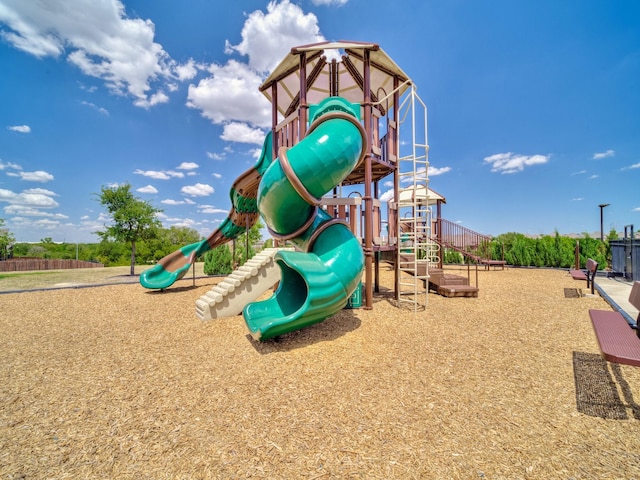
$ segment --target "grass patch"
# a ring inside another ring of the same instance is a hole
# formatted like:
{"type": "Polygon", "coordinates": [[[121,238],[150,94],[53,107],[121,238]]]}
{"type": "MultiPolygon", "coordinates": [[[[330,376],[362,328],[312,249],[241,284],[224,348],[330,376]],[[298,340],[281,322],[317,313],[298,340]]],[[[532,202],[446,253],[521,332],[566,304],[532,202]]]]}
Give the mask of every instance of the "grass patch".
{"type": "Polygon", "coordinates": [[[19,277],[27,276],[46,275],[50,275],[54,274],[54,272],[44,271],[28,271],[30,272],[0,273],[0,279],[14,278],[19,277]]]}
{"type": "MultiPolygon", "coordinates": [[[[148,265],[135,266],[135,276],[130,276],[130,267],[126,266],[91,268],[11,272],[0,272],[0,292],[40,289],[45,288],[57,288],[61,285],[70,284],[77,285],[131,283],[137,283],[141,273],[151,266],[148,265]]],[[[196,276],[203,276],[203,262],[196,262],[196,276]]],[[[184,277],[187,279],[192,276],[191,271],[184,277]]]]}

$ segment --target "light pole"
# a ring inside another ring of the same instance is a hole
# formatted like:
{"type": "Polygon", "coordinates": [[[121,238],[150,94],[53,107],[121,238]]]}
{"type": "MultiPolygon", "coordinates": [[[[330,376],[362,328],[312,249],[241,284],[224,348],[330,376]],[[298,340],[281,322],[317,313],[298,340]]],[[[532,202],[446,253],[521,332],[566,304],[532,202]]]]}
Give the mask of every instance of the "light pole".
{"type": "Polygon", "coordinates": [[[603,241],[604,241],[603,229],[603,209],[611,204],[599,204],[600,212],[600,240],[603,241]]]}

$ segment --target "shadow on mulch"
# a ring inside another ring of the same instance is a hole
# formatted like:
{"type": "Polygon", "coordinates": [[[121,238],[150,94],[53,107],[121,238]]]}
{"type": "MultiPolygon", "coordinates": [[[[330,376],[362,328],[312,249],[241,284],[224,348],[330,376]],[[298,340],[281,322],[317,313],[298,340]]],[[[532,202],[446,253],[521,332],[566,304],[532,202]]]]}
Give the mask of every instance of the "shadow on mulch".
{"type": "Polygon", "coordinates": [[[623,376],[619,364],[611,363],[611,370],[615,378],[615,382],[608,368],[607,363],[600,355],[573,351],[573,360],[577,410],[581,413],[591,416],[615,420],[628,420],[627,408],[631,410],[634,419],[640,419],[640,407],[633,398],[629,385],[623,376]],[[624,398],[619,397],[618,385],[624,398]]]}
{"type": "Polygon", "coordinates": [[[269,354],[277,352],[285,352],[322,342],[331,342],[359,328],[361,324],[361,320],[349,310],[344,309],[341,313],[321,322],[311,326],[260,342],[253,339],[251,335],[247,334],[247,338],[258,353],[263,354],[269,354]]]}
{"type": "Polygon", "coordinates": [[[173,294],[193,290],[199,288],[204,285],[198,285],[196,286],[190,285],[188,286],[181,286],[177,287],[173,286],[165,289],[161,289],[149,290],[145,291],[146,294],[152,295],[169,294],[173,294]]]}
{"type": "MultiPolygon", "coordinates": [[[[213,286],[217,284],[217,281],[212,281],[208,283],[199,282],[197,285],[191,284],[187,285],[177,286],[178,281],[179,283],[193,282],[191,278],[185,279],[184,278],[179,280],[174,284],[169,287],[161,289],[147,289],[144,293],[154,295],[161,294],[176,293],[188,291],[203,287],[213,286]]],[[[211,278],[209,277],[195,277],[198,279],[207,278],[211,278]]]]}
{"type": "Polygon", "coordinates": [[[582,293],[581,289],[575,288],[564,288],[564,294],[565,298],[580,298],[582,297],[582,293]]]}

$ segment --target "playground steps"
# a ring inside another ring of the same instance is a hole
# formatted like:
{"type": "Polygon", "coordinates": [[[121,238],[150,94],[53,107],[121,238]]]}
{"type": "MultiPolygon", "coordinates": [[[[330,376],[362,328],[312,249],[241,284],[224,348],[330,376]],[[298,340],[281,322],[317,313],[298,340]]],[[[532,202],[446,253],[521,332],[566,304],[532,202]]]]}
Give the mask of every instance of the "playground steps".
{"type": "Polygon", "coordinates": [[[196,316],[203,321],[238,315],[242,312],[245,305],[256,300],[261,295],[280,280],[280,270],[273,258],[279,250],[294,250],[292,249],[266,248],[230,274],[196,301],[196,316]]]}
{"type": "Polygon", "coordinates": [[[439,294],[446,297],[478,297],[478,287],[470,286],[468,278],[458,275],[444,273],[442,269],[429,269],[429,289],[435,291],[439,294]]]}

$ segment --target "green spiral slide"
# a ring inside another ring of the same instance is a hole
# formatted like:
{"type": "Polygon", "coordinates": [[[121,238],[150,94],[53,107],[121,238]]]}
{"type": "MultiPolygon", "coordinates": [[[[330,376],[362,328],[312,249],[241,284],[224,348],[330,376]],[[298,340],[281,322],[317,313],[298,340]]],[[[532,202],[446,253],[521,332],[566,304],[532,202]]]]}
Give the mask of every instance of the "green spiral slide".
{"type": "Polygon", "coordinates": [[[343,222],[333,219],[319,207],[321,197],[341,182],[363,158],[366,137],[359,121],[359,105],[354,105],[339,97],[331,97],[310,109],[311,124],[305,138],[289,150],[281,149],[277,158],[265,172],[259,186],[257,200],[258,209],[272,235],[276,238],[292,241],[300,251],[281,251],[274,256],[281,269],[281,281],[275,293],[267,300],[248,304],[243,311],[245,321],[253,337],[258,340],[264,340],[323,321],[343,308],[359,283],[364,265],[364,257],[360,243],[343,222]]]}
{"type": "Polygon", "coordinates": [[[261,341],[323,321],[345,307],[348,299],[358,286],[364,265],[364,257],[360,243],[344,222],[332,218],[319,206],[321,197],[343,181],[362,159],[365,151],[366,136],[359,119],[360,106],[338,97],[330,97],[310,108],[311,124],[304,139],[290,149],[281,149],[276,160],[271,163],[272,135],[267,135],[259,161],[235,181],[230,192],[232,208],[224,223],[204,240],[184,247],[163,258],[155,266],[141,273],[140,284],[149,289],[165,289],[183,277],[198,256],[233,239],[255,224],[259,212],[274,238],[291,241],[299,251],[280,251],[274,257],[281,270],[281,280],[275,293],[268,300],[246,304],[242,313],[253,338],[261,341]]]}

